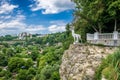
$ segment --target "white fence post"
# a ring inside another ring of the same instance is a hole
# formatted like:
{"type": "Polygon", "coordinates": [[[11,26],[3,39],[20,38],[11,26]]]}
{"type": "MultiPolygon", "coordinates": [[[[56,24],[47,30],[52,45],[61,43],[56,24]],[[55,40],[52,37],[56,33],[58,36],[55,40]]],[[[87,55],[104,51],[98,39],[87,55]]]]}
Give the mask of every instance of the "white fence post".
{"type": "Polygon", "coordinates": [[[94,40],[98,40],[100,38],[98,37],[99,33],[97,32],[96,32],[94,34],[94,40]]]}
{"type": "Polygon", "coordinates": [[[119,32],[115,31],[113,33],[113,39],[116,40],[118,39],[118,33],[119,32]]]}

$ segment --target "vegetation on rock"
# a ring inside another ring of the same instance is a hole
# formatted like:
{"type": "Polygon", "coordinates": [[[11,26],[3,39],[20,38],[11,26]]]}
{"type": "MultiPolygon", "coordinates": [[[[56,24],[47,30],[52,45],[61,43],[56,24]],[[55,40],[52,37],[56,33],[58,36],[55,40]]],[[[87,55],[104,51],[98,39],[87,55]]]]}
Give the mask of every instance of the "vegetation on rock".
{"type": "Polygon", "coordinates": [[[114,54],[109,55],[105,60],[104,58],[101,64],[96,71],[95,80],[101,80],[103,77],[107,79],[108,80],[120,80],[120,52],[118,49],[115,53],[114,51],[114,54]]]}

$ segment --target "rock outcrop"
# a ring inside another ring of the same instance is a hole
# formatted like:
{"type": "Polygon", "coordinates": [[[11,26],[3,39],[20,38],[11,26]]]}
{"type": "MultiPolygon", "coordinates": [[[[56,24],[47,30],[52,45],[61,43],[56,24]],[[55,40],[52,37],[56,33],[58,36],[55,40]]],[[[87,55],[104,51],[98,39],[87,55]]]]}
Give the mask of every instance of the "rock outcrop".
{"type": "Polygon", "coordinates": [[[114,52],[116,48],[112,47],[104,47],[89,45],[71,44],[73,45],[70,45],[70,48],[64,52],[62,59],[62,63],[60,67],[60,71],[59,69],[61,80],[94,80],[94,76],[96,68],[100,65],[102,59],[106,57],[108,55],[114,52]]]}

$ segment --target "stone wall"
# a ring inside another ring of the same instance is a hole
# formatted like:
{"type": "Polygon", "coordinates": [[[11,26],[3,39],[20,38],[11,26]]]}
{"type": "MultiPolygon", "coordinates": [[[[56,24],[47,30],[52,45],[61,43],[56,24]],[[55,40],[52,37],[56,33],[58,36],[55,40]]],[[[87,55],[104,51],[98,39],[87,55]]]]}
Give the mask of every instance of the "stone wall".
{"type": "Polygon", "coordinates": [[[94,80],[94,76],[96,68],[100,65],[102,59],[106,57],[108,55],[114,52],[116,48],[114,47],[102,47],[86,45],[75,44],[73,45],[74,44],[70,45],[70,48],[64,52],[62,59],[62,63],[60,67],[60,71],[59,69],[61,80],[94,80]]]}

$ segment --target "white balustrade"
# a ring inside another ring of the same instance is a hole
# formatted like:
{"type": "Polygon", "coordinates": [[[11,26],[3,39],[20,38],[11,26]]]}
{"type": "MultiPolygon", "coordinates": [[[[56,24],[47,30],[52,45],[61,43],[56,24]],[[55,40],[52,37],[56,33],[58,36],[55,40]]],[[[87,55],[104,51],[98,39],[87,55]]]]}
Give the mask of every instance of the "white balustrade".
{"type": "Polygon", "coordinates": [[[120,45],[120,33],[119,33],[116,31],[112,32],[114,33],[100,33],[96,32],[93,34],[87,33],[87,41],[91,43],[96,44],[101,43],[105,45],[110,45],[114,46],[118,45],[116,46],[120,45]]]}

